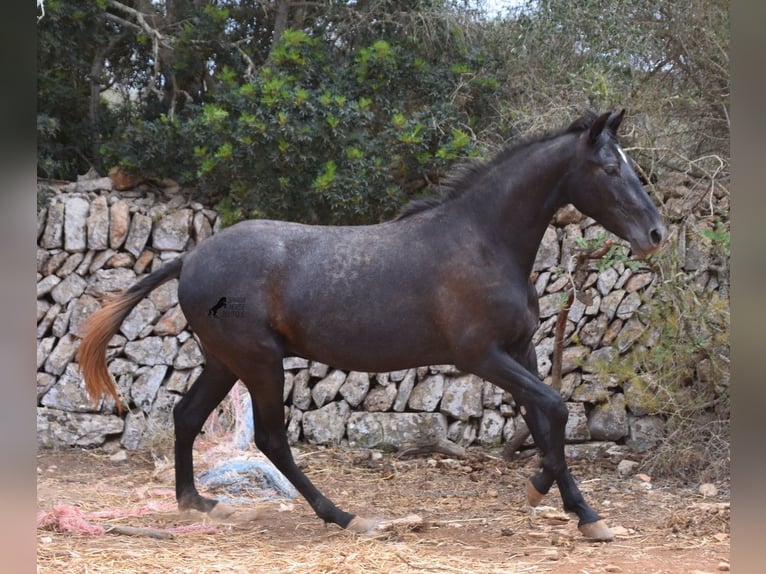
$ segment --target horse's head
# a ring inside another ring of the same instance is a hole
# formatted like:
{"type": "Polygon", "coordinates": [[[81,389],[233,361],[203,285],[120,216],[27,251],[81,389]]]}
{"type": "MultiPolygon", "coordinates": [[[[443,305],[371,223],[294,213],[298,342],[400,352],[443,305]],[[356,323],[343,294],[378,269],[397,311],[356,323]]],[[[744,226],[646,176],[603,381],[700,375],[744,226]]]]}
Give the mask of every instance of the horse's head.
{"type": "Polygon", "coordinates": [[[596,118],[589,127],[581,133],[573,166],[566,176],[563,187],[566,199],[582,212],[594,219],[609,231],[630,242],[632,250],[639,256],[645,256],[658,250],[666,238],[667,230],[656,207],[641,184],[627,155],[618,144],[616,134],[625,114],[623,110],[615,113],[606,113],[596,118]]]}

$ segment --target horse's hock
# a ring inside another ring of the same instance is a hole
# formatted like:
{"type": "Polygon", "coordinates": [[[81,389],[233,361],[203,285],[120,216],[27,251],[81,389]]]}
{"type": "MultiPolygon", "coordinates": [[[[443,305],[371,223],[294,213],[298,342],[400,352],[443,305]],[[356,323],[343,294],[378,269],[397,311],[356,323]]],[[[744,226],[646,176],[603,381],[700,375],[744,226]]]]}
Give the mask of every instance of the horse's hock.
{"type": "MultiPolygon", "coordinates": [[[[159,288],[133,310],[109,344],[109,369],[129,410],[118,417],[112,400],[91,403],[74,357],[79,344],[78,330],[84,319],[100,306],[100,298],[130,287],[135,280],[215,233],[221,224],[215,212],[184,200],[178,189],[113,191],[109,177],[75,183],[50,191],[49,203],[38,211],[37,238],[37,433],[39,446],[98,446],[117,439],[125,449],[149,448],[172,434],[172,408],[201,371],[202,354],[177,302],[176,279],[159,288]]],[[[476,443],[496,447],[527,431],[511,395],[472,375],[463,374],[452,365],[434,365],[387,373],[346,372],[324,364],[289,356],[284,361],[286,376],[284,393],[288,435],[291,443],[337,444],[346,441],[353,447],[400,447],[417,443],[437,444],[446,440],[465,446],[476,443]]],[[[570,412],[566,432],[569,456],[598,456],[619,442],[641,451],[652,447],[662,436],[663,420],[647,415],[639,391],[597,377],[593,365],[626,352],[650,326],[640,320],[641,294],[652,287],[654,275],[646,270],[634,272],[618,262],[603,272],[590,271],[583,284],[584,296],[575,300],[569,313],[565,333],[569,342],[563,351],[561,393],[570,412]]],[[[570,285],[567,264],[580,238],[596,239],[603,229],[571,208],[560,210],[545,235],[535,263],[533,279],[540,298],[541,323],[534,337],[541,375],[550,382],[556,319],[570,285]]],[[[698,245],[684,245],[688,266],[698,269],[705,259],[698,245]]],[[[698,281],[709,279],[705,273],[697,273],[698,281]]]]}

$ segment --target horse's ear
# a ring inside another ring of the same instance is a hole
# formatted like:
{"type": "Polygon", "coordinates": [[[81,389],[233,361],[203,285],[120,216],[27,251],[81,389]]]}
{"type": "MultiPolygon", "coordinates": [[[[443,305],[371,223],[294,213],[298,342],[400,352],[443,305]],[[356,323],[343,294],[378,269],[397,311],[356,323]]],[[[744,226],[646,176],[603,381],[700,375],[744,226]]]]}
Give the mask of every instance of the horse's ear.
{"type": "Polygon", "coordinates": [[[610,113],[606,112],[608,113],[603,114],[596,119],[590,127],[588,139],[590,144],[594,145],[603,131],[610,117],[610,113]]]}
{"type": "Polygon", "coordinates": [[[609,130],[614,134],[616,134],[618,129],[622,122],[627,111],[623,108],[621,111],[612,113],[609,118],[606,125],[609,130]]]}

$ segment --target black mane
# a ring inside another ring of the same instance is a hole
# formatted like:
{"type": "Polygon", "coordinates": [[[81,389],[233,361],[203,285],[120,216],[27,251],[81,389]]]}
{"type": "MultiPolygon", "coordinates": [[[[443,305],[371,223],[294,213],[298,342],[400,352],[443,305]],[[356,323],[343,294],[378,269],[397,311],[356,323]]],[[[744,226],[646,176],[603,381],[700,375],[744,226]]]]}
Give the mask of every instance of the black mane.
{"type": "Polygon", "coordinates": [[[511,156],[533,144],[553,139],[568,133],[579,133],[589,128],[598,116],[593,110],[587,110],[583,115],[573,122],[566,128],[520,139],[508,145],[492,159],[481,161],[477,160],[471,161],[459,166],[438,185],[436,194],[428,197],[411,200],[403,206],[394,220],[400,220],[421,212],[432,209],[463,195],[470,185],[482,171],[498,163],[504,162],[511,156]]]}

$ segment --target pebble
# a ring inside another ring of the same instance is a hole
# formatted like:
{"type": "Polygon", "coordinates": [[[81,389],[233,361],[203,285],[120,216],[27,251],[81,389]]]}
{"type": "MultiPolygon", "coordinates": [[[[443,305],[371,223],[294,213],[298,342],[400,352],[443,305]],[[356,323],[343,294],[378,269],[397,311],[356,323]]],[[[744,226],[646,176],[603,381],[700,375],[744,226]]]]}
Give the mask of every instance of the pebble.
{"type": "Polygon", "coordinates": [[[729,563],[725,561],[721,561],[718,566],[718,570],[727,572],[730,571],[730,565],[729,563]]]}
{"type": "Polygon", "coordinates": [[[707,498],[710,497],[715,497],[718,493],[717,488],[714,484],[710,483],[704,483],[699,486],[699,492],[702,496],[707,498]]]}

